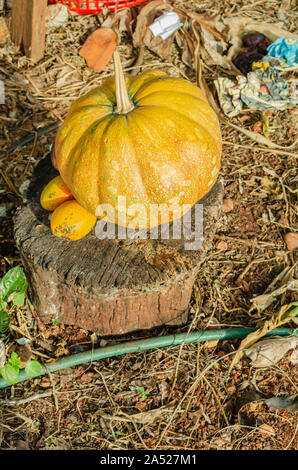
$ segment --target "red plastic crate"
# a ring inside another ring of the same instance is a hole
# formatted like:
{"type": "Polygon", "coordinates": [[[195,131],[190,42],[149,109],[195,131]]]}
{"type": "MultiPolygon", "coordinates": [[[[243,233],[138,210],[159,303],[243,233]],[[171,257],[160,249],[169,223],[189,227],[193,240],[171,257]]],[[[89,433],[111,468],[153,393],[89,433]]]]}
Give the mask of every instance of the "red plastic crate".
{"type": "MultiPolygon", "coordinates": [[[[148,0],[60,0],[63,5],[67,6],[69,10],[77,13],[84,14],[93,14],[101,12],[105,8],[111,11],[119,10],[123,8],[131,7],[145,2],[148,0]]],[[[59,3],[59,0],[53,0],[49,0],[48,3],[59,3]]]]}

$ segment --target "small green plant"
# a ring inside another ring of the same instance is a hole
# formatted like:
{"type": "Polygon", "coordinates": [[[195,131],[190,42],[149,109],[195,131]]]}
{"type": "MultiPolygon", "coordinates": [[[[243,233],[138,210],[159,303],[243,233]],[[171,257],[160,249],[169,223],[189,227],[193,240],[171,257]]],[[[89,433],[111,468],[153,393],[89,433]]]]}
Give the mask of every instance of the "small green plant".
{"type": "MultiPolygon", "coordinates": [[[[22,267],[13,267],[3,277],[0,282],[0,333],[2,338],[6,338],[5,332],[7,331],[10,325],[10,317],[7,310],[8,303],[11,302],[16,306],[20,306],[24,305],[28,284],[22,267]]],[[[21,359],[16,352],[12,352],[8,361],[0,370],[2,377],[10,384],[16,384],[19,380],[20,363],[21,359]]],[[[25,370],[28,375],[33,377],[39,375],[41,371],[41,364],[35,360],[31,360],[26,363],[25,370]]]]}
{"type": "Polygon", "coordinates": [[[53,437],[51,437],[50,442],[45,442],[45,446],[50,447],[55,447],[55,443],[57,438],[53,437]]]}
{"type": "MultiPolygon", "coordinates": [[[[0,370],[0,372],[5,381],[12,385],[19,381],[20,361],[21,360],[19,356],[16,352],[12,352],[10,357],[7,362],[0,370]]],[[[33,377],[37,376],[41,373],[42,367],[38,361],[35,360],[31,360],[26,363],[25,370],[28,376],[33,377]]]]}
{"type": "Polygon", "coordinates": [[[112,434],[110,434],[110,438],[116,440],[117,435],[118,436],[122,436],[122,431],[118,430],[114,433],[112,434]]]}
{"type": "Polygon", "coordinates": [[[52,318],[51,320],[52,324],[52,326],[56,326],[57,324],[57,319],[56,318],[52,318]]]}
{"type": "Polygon", "coordinates": [[[138,391],[141,396],[141,398],[143,401],[146,400],[146,399],[149,394],[149,390],[145,390],[144,387],[138,387],[138,391]]]}
{"type": "Polygon", "coordinates": [[[7,304],[12,301],[14,305],[20,306],[24,305],[26,292],[28,285],[23,269],[20,267],[14,267],[9,270],[3,277],[0,282],[0,333],[3,334],[9,327],[10,323],[10,319],[9,315],[7,311],[7,304]]]}

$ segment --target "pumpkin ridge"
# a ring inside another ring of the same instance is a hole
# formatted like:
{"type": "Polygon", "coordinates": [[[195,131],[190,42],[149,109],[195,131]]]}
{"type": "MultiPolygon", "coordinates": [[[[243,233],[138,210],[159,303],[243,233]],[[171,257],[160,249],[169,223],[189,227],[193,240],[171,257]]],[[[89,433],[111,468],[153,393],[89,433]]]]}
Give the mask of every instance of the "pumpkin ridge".
{"type": "MultiPolygon", "coordinates": [[[[155,201],[160,198],[158,196],[158,191],[152,192],[152,185],[150,181],[147,181],[147,171],[145,167],[141,163],[143,156],[136,151],[134,151],[135,156],[138,163],[139,168],[139,172],[147,195],[149,203],[156,203],[155,201]],[[149,195],[148,193],[149,190],[149,195]]],[[[147,138],[148,138],[148,135],[144,134],[142,127],[138,124],[137,120],[134,120],[134,126],[138,128],[139,131],[138,134],[147,138]]],[[[175,153],[179,160],[185,163],[179,154],[178,150],[174,147],[175,153]]],[[[187,180],[187,172],[184,167],[184,176],[187,180]]],[[[174,112],[173,110],[163,107],[165,109],[169,112],[174,112]]],[[[140,110],[146,107],[147,108],[151,106],[149,106],[143,106],[139,108],[140,110]]],[[[134,149],[137,142],[133,142],[134,149]]],[[[180,168],[178,164],[178,170],[181,170],[181,166],[180,168]]],[[[158,203],[165,203],[162,201],[158,201],[158,203]]],[[[153,106],[151,107],[156,107],[160,108],[160,106],[153,106]]],[[[186,116],[182,115],[183,119],[186,116]]],[[[197,125],[196,121],[192,121],[196,124],[197,125]]],[[[153,138],[150,139],[154,142],[153,138]]],[[[175,167],[174,163],[172,167],[175,167]]],[[[198,177],[199,181],[200,179],[199,175],[198,177]]],[[[215,146],[213,147],[217,150],[215,146]]]]}
{"type": "MultiPolygon", "coordinates": [[[[129,123],[128,118],[126,114],[120,114],[118,115],[114,115],[109,124],[105,129],[104,131],[105,135],[111,127],[111,129],[115,123],[116,123],[118,119],[124,119],[127,126],[127,131],[126,135],[130,145],[129,147],[133,152],[133,156],[131,152],[130,154],[130,158],[138,169],[138,174],[140,175],[142,184],[142,190],[144,191],[146,199],[149,201],[150,199],[148,193],[147,188],[145,184],[143,175],[140,171],[140,160],[136,157],[138,157],[138,153],[135,148],[134,142],[131,138],[129,131],[129,123]]],[[[98,180],[98,189],[99,189],[98,193],[100,194],[100,189],[102,189],[102,182],[98,180]]],[[[102,135],[101,139],[101,143],[104,136],[104,135],[102,135]]],[[[102,144],[105,145],[105,143],[102,144]]],[[[111,130],[112,133],[112,128],[111,130]]]]}
{"type": "Polygon", "coordinates": [[[128,87],[128,92],[131,99],[133,99],[136,94],[145,86],[153,81],[155,81],[163,77],[156,75],[158,74],[154,75],[154,71],[155,72],[161,73],[167,76],[163,78],[167,78],[169,77],[167,73],[166,72],[158,71],[150,70],[152,71],[147,71],[133,78],[131,82],[128,87]],[[140,87],[135,89],[136,85],[136,82],[141,78],[145,76],[152,74],[152,77],[148,80],[143,82],[140,87]]]}
{"type": "MultiPolygon", "coordinates": [[[[213,137],[209,130],[207,129],[202,125],[198,122],[193,119],[190,118],[184,114],[176,110],[175,111],[172,109],[164,105],[160,105],[156,104],[157,105],[143,105],[139,107],[142,108],[158,108],[165,109],[169,111],[174,112],[185,119],[187,119],[190,123],[194,123],[195,124],[208,134],[208,137],[213,144],[214,137],[213,139],[213,137]]],[[[215,146],[218,151],[221,151],[221,146],[217,146],[217,142],[215,145],[215,146]]]]}
{"type": "MultiPolygon", "coordinates": [[[[144,99],[156,94],[161,93],[167,94],[168,93],[173,93],[173,91],[170,91],[163,90],[159,91],[154,91],[140,98],[135,100],[135,103],[138,104],[144,99]]],[[[177,94],[186,95],[192,98],[196,99],[201,102],[206,104],[206,101],[203,100],[198,97],[186,92],[179,91],[175,93],[177,94]]]]}
{"type": "Polygon", "coordinates": [[[153,82],[155,82],[167,80],[169,79],[173,80],[181,80],[181,78],[177,77],[172,77],[168,75],[166,77],[160,76],[162,77],[154,77],[150,80],[149,80],[142,84],[142,85],[135,93],[135,95],[142,91],[143,91],[143,89],[150,85],[153,82]]]}
{"type": "MultiPolygon", "coordinates": [[[[135,93],[134,97],[137,97],[137,95],[143,92],[148,87],[155,82],[164,82],[168,81],[171,83],[172,81],[176,81],[180,83],[186,87],[191,87],[188,89],[193,89],[193,91],[198,93],[198,90],[201,95],[201,100],[204,101],[209,104],[207,99],[201,89],[194,84],[178,77],[172,77],[168,75],[169,76],[163,77],[159,77],[144,83],[135,93]]],[[[198,97],[197,94],[188,93],[192,96],[197,97],[198,97]]],[[[171,90],[177,92],[175,93],[180,93],[180,91],[175,90],[171,90]]],[[[149,93],[144,96],[148,96],[149,93]]],[[[160,90],[158,91],[162,91],[164,90],[160,90]]]]}
{"type": "MultiPolygon", "coordinates": [[[[92,123],[84,132],[80,137],[75,145],[72,149],[71,154],[72,152],[72,156],[75,156],[76,154],[77,149],[81,147],[84,139],[86,139],[86,133],[90,133],[90,129],[92,128],[96,129],[100,123],[106,119],[107,118],[109,118],[109,120],[104,128],[103,133],[109,125],[112,119],[112,114],[109,114],[104,116],[100,119],[95,122],[92,123]]],[[[73,171],[75,170],[75,166],[72,162],[72,158],[70,156],[66,161],[64,170],[63,171],[63,174],[65,169],[65,174],[70,177],[70,181],[73,177],[73,171]]]]}
{"type": "MultiPolygon", "coordinates": [[[[210,128],[208,121],[203,124],[194,119],[191,118],[186,114],[184,112],[172,107],[164,104],[158,104],[160,103],[148,105],[146,104],[142,104],[142,100],[149,98],[153,95],[174,93],[172,91],[168,92],[164,90],[161,91],[155,91],[143,97],[136,101],[136,105],[143,108],[149,106],[153,106],[162,108],[163,107],[173,111],[178,114],[182,115],[203,127],[211,136],[212,139],[211,130],[210,132],[209,128],[210,128]]],[[[188,93],[179,91],[175,94],[184,95],[185,95],[194,99],[198,100],[198,102],[205,104],[203,105],[209,106],[205,101],[188,93]]],[[[204,111],[199,111],[202,115],[203,118],[204,116],[204,111]]],[[[220,135],[219,124],[218,126],[218,132],[220,135]]],[[[221,151],[221,146],[220,149],[221,151]]]]}

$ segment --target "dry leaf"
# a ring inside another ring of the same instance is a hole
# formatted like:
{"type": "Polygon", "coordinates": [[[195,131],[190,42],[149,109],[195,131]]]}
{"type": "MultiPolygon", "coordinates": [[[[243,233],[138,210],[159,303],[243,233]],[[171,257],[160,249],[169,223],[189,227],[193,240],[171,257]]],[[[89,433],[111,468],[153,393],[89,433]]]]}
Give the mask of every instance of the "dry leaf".
{"type": "Polygon", "coordinates": [[[274,337],[268,338],[258,342],[249,348],[245,350],[245,355],[250,358],[254,367],[259,368],[265,367],[269,367],[277,363],[292,349],[296,348],[298,344],[298,337],[274,337]]]}
{"type": "Polygon", "coordinates": [[[181,58],[183,63],[188,66],[193,68],[194,66],[194,43],[192,39],[190,37],[189,33],[183,29],[179,29],[181,30],[178,30],[176,35],[176,39],[178,46],[182,51],[181,58]]]}
{"type": "Polygon", "coordinates": [[[272,408],[277,409],[286,409],[290,411],[294,412],[298,411],[298,398],[297,394],[292,396],[279,397],[275,397],[265,400],[265,404],[272,408]]]}
{"type": "Polygon", "coordinates": [[[242,341],[238,350],[232,361],[229,370],[229,374],[233,368],[240,360],[244,354],[244,350],[250,347],[260,339],[264,337],[268,333],[274,329],[288,322],[294,317],[298,315],[298,306],[296,306],[295,302],[284,306],[275,314],[268,320],[264,322],[262,327],[251,333],[242,341]]]}
{"type": "Polygon", "coordinates": [[[266,176],[264,176],[261,180],[261,184],[264,190],[270,193],[277,194],[279,193],[281,189],[280,187],[276,181],[274,181],[266,176]]]}
{"type": "Polygon", "coordinates": [[[100,410],[96,411],[102,418],[110,420],[129,422],[132,422],[146,425],[147,424],[153,424],[154,421],[158,419],[162,419],[164,416],[169,414],[174,408],[170,405],[166,405],[156,409],[149,410],[151,411],[142,412],[130,415],[125,414],[121,410],[118,415],[108,415],[100,410]]]}
{"type": "Polygon", "coordinates": [[[277,289],[269,293],[260,295],[256,297],[251,300],[253,306],[250,310],[257,309],[258,313],[260,313],[264,311],[267,307],[273,303],[277,296],[281,295],[282,294],[288,290],[294,291],[298,291],[298,280],[291,280],[277,289]]]}
{"type": "Polygon", "coordinates": [[[174,11],[170,4],[165,0],[154,0],[140,8],[138,16],[135,31],[133,35],[133,42],[135,47],[141,47],[145,45],[148,49],[157,54],[164,60],[170,60],[174,38],[174,34],[164,40],[160,37],[154,37],[154,36],[148,27],[153,23],[156,17],[160,16],[165,11],[174,11]]]}
{"type": "Polygon", "coordinates": [[[205,95],[210,105],[213,109],[219,116],[220,110],[215,100],[213,95],[210,90],[206,81],[202,75],[202,69],[200,55],[200,46],[201,46],[199,33],[196,29],[193,21],[191,24],[193,34],[195,35],[196,45],[194,53],[194,63],[197,79],[197,84],[202,91],[205,95]]]}
{"type": "Polygon", "coordinates": [[[66,85],[76,82],[80,80],[80,76],[79,75],[75,69],[68,65],[64,65],[61,69],[57,75],[56,80],[56,87],[59,89],[66,85]]]}
{"type": "Polygon", "coordinates": [[[132,29],[132,25],[136,17],[136,13],[134,9],[127,8],[122,10],[116,11],[107,16],[101,25],[102,28],[111,28],[117,32],[121,33],[124,32],[129,32],[132,36],[133,32],[132,29]]]}
{"type": "Polygon", "coordinates": [[[89,67],[94,71],[101,72],[110,61],[116,49],[117,43],[117,35],[112,29],[108,28],[100,28],[95,31],[89,36],[81,49],[80,48],[79,54],[84,57],[89,67]]]}
{"type": "Polygon", "coordinates": [[[271,426],[267,424],[263,423],[265,424],[263,424],[258,427],[259,431],[265,434],[274,435],[276,434],[275,429],[271,426]]]}
{"type": "Polygon", "coordinates": [[[221,67],[230,69],[231,65],[227,62],[226,57],[224,54],[228,46],[224,41],[220,41],[215,38],[213,34],[202,27],[201,32],[202,41],[204,48],[211,58],[213,63],[213,64],[223,66],[221,67]]]}

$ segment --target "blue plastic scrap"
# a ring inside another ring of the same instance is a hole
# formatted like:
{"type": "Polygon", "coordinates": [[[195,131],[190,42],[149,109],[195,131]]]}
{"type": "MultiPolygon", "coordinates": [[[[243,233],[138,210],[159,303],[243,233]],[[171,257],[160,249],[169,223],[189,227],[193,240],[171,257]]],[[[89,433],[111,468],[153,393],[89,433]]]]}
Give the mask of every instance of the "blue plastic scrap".
{"type": "Polygon", "coordinates": [[[285,60],[288,66],[292,66],[296,63],[298,63],[298,40],[284,38],[280,38],[273,42],[267,49],[267,55],[272,57],[276,57],[285,60]]]}

